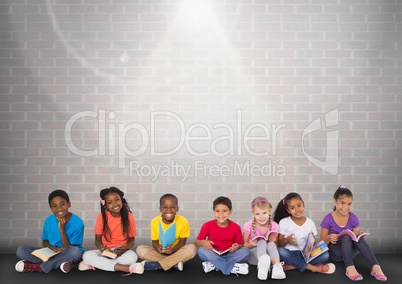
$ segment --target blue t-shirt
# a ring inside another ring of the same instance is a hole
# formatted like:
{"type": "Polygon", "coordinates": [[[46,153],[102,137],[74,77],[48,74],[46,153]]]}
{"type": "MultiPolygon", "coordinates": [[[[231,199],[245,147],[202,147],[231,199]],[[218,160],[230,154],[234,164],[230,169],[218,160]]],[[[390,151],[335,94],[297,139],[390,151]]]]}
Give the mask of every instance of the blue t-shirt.
{"type": "Polygon", "coordinates": [[[328,234],[338,234],[342,231],[347,229],[352,230],[359,227],[359,220],[357,216],[353,213],[349,211],[349,218],[347,224],[343,227],[338,226],[333,218],[332,213],[328,213],[323,219],[320,225],[323,228],[328,229],[328,234]]]}
{"type": "MultiPolygon", "coordinates": [[[[84,234],[84,224],[80,217],[72,213],[70,220],[65,224],[65,229],[66,235],[71,245],[77,246],[84,252],[86,251],[82,246],[84,234]]],[[[58,227],[58,223],[57,219],[55,215],[51,215],[46,218],[44,222],[42,234],[41,239],[49,241],[50,245],[57,247],[63,247],[62,242],[60,234],[58,227]]]]}

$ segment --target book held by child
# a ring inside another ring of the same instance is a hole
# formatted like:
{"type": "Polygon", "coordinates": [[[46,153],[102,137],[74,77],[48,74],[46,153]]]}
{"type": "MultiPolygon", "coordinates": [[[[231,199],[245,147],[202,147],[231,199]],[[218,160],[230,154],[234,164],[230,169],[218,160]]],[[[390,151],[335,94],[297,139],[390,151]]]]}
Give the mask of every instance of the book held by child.
{"type": "Polygon", "coordinates": [[[277,231],[269,231],[266,235],[262,236],[263,235],[258,235],[252,238],[250,241],[252,241],[256,239],[265,239],[263,240],[268,241],[270,236],[272,235],[276,237],[277,237],[278,233],[277,231]]]}
{"type": "Polygon", "coordinates": [[[350,230],[351,229],[347,229],[342,231],[338,234],[338,238],[345,235],[351,236],[350,237],[353,241],[357,242],[362,238],[367,236],[371,233],[367,233],[357,234],[357,235],[350,230]]]}
{"type": "Polygon", "coordinates": [[[221,256],[229,252],[230,250],[230,248],[227,249],[222,251],[215,250],[217,249],[212,249],[212,251],[219,255],[220,256],[221,256]]]}
{"type": "Polygon", "coordinates": [[[326,245],[324,241],[321,241],[316,244],[314,244],[315,242],[315,238],[313,234],[314,233],[310,233],[307,238],[304,246],[301,252],[303,256],[307,263],[314,259],[323,253],[329,250],[327,245],[326,245]]]}
{"type": "Polygon", "coordinates": [[[112,251],[107,249],[103,251],[102,250],[102,255],[112,259],[114,259],[118,256],[112,251]]]}
{"type": "Polygon", "coordinates": [[[160,221],[159,234],[159,240],[164,250],[166,246],[172,245],[173,243],[176,239],[176,222],[174,222],[167,228],[165,230],[162,224],[162,221],[160,221]]]}
{"type": "Polygon", "coordinates": [[[31,254],[39,258],[44,262],[48,261],[50,258],[61,252],[61,250],[55,252],[51,249],[47,247],[45,247],[38,249],[34,250],[31,254]]]}

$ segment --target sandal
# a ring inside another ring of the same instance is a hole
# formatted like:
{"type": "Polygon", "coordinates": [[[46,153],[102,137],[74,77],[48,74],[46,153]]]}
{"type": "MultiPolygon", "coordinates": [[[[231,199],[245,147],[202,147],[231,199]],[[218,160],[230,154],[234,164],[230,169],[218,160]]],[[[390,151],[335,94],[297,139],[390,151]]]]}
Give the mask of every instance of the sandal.
{"type": "Polygon", "coordinates": [[[296,268],[290,265],[283,262],[281,262],[282,266],[283,266],[283,270],[286,271],[292,270],[296,269],[296,268]]]}
{"type": "Polygon", "coordinates": [[[327,274],[333,274],[335,272],[336,268],[334,264],[332,263],[326,263],[328,264],[318,264],[321,268],[321,269],[320,273],[327,274]],[[325,271],[324,270],[325,265],[328,265],[328,269],[329,270],[325,271]]]}
{"type": "Polygon", "coordinates": [[[381,274],[373,273],[375,272],[371,271],[371,275],[377,279],[377,280],[382,281],[387,281],[387,277],[385,275],[381,274]]]}
{"type": "Polygon", "coordinates": [[[363,278],[361,274],[357,274],[352,276],[348,274],[347,270],[345,274],[350,280],[355,281],[359,281],[363,280],[363,278]]]}

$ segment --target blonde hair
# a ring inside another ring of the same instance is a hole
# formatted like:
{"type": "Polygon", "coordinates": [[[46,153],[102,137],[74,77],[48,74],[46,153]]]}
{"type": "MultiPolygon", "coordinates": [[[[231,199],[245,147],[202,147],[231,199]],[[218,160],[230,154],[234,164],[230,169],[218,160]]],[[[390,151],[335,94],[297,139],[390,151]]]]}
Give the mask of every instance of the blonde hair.
{"type": "MultiPolygon", "coordinates": [[[[259,208],[263,209],[266,208],[270,210],[272,210],[272,206],[270,202],[264,197],[259,196],[255,198],[254,198],[251,203],[251,209],[254,210],[254,208],[259,208]]],[[[252,232],[255,236],[255,225],[256,221],[254,216],[253,218],[252,225],[252,232]]],[[[269,215],[268,224],[268,228],[270,231],[271,227],[271,214],[269,215]]]]}

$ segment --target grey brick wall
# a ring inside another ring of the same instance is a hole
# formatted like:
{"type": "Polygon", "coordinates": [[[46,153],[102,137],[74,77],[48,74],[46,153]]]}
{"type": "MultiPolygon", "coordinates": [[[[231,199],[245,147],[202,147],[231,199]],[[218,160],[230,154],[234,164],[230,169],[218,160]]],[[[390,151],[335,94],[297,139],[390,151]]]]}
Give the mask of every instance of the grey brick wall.
{"type": "Polygon", "coordinates": [[[251,217],[249,203],[256,195],[264,195],[275,204],[288,192],[295,191],[302,195],[306,204],[306,215],[312,218],[318,227],[322,217],[332,209],[332,195],[339,184],[346,184],[355,194],[353,211],[361,218],[361,227],[371,233],[369,241],[376,252],[402,253],[401,171],[402,167],[402,2],[398,0],[239,0],[190,1],[174,0],[8,0],[0,2],[0,248],[6,252],[14,252],[19,244],[39,244],[43,220],[50,212],[46,199],[50,191],[57,188],[66,189],[72,200],[72,211],[82,217],[86,224],[85,247],[93,247],[93,224],[99,209],[98,197],[100,189],[114,185],[124,191],[136,217],[138,234],[136,244],[149,243],[149,222],[158,212],[158,199],[163,193],[172,192],[179,196],[180,212],[190,220],[193,241],[202,223],[212,217],[211,201],[219,195],[228,195],[234,203],[233,219],[241,225],[251,217]]]}

